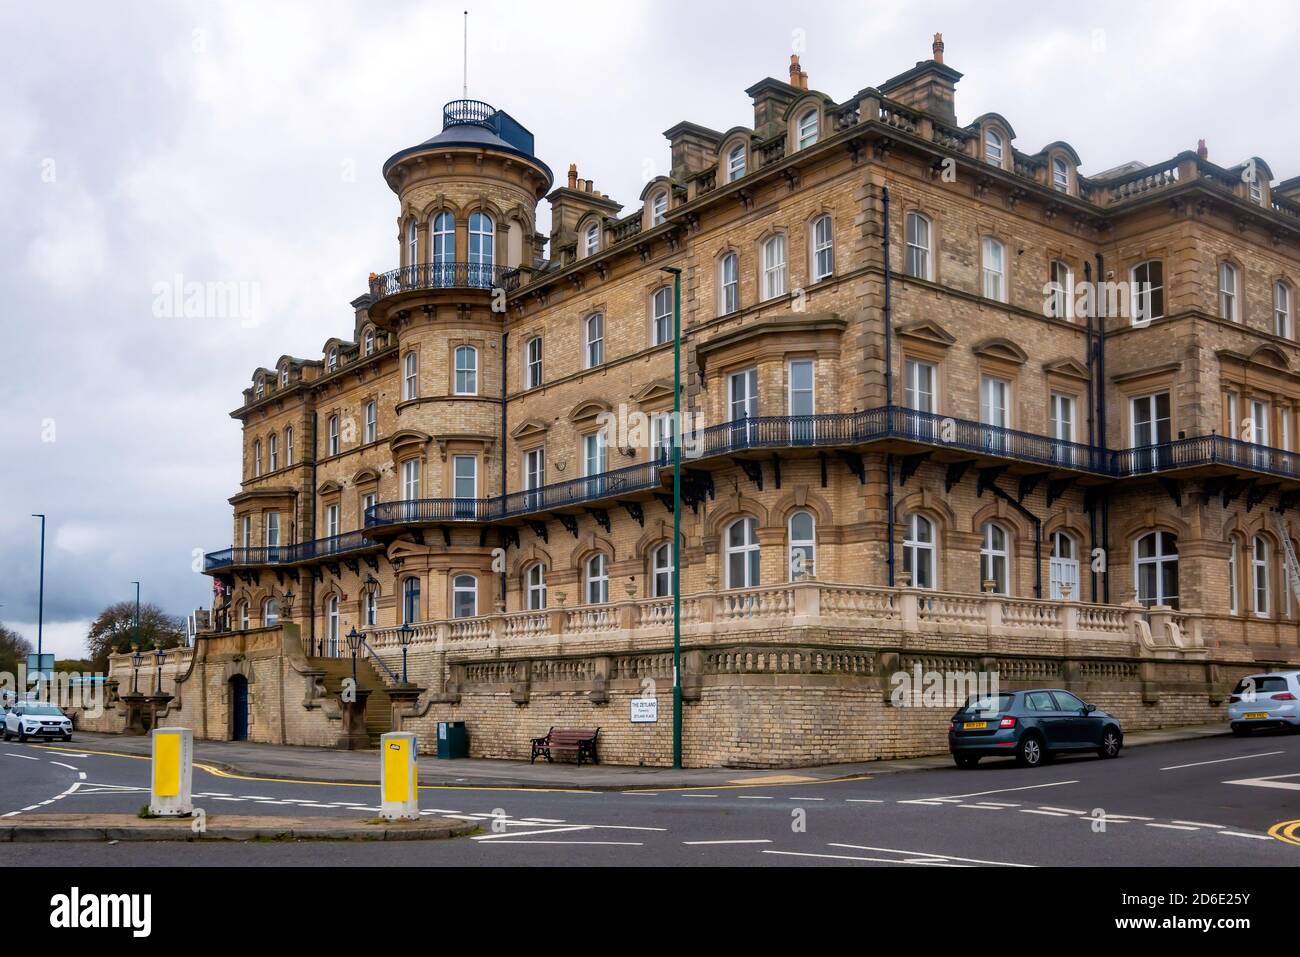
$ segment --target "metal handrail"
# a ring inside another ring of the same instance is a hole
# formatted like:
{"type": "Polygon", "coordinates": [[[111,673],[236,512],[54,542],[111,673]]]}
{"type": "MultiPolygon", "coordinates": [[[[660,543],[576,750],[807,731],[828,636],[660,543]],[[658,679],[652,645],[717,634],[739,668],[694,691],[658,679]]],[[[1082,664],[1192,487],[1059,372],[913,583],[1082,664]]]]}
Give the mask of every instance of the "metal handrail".
{"type": "Polygon", "coordinates": [[[414,263],[372,276],[369,282],[370,293],[376,300],[408,292],[436,289],[503,289],[508,292],[517,288],[520,282],[520,270],[516,267],[508,267],[485,263],[463,262],[414,263]]]}

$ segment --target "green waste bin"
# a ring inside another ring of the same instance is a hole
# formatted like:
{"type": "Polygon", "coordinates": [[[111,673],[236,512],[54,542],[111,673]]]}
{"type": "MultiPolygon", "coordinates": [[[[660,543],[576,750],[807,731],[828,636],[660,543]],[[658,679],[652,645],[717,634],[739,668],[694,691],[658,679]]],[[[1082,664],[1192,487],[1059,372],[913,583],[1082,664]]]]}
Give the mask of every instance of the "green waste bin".
{"type": "Polygon", "coordinates": [[[461,721],[438,722],[437,757],[441,759],[448,759],[465,758],[468,754],[468,737],[465,722],[461,721]]]}

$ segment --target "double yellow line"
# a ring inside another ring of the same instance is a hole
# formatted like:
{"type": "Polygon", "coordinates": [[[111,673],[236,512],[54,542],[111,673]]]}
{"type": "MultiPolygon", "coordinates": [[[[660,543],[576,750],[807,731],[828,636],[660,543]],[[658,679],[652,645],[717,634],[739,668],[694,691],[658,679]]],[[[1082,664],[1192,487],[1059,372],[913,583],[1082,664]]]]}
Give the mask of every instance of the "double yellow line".
{"type": "Polygon", "coordinates": [[[1272,837],[1289,844],[1300,846],[1300,820],[1292,820],[1277,823],[1270,828],[1268,832],[1272,837]]]}

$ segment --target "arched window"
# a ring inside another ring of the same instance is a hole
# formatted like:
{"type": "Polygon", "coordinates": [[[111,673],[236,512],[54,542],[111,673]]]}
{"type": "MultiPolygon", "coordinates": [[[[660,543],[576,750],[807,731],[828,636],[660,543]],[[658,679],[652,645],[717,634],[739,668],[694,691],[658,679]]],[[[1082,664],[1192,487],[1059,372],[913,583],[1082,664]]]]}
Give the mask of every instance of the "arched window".
{"type": "Polygon", "coordinates": [[[992,581],[994,594],[1008,594],[1009,588],[1008,559],[1008,535],[1002,527],[994,523],[986,523],[982,530],[981,559],[981,588],[984,582],[992,581]]]}
{"type": "Polygon", "coordinates": [[[416,623],[420,618],[420,580],[416,577],[408,577],[402,583],[402,603],[403,623],[416,623]]]}
{"type": "Polygon", "coordinates": [[[603,314],[598,312],[591,315],[584,321],[585,355],[585,368],[593,368],[603,364],[604,359],[603,336],[603,314]]]}
{"type": "Polygon", "coordinates": [[[1005,249],[1001,242],[991,237],[984,237],[982,244],[982,257],[983,293],[984,297],[998,301],[1006,301],[1005,256],[1005,249]]]}
{"type": "Polygon", "coordinates": [[[273,472],[279,468],[278,436],[272,432],[268,437],[268,460],[269,470],[273,472]]]}
{"type": "Polygon", "coordinates": [[[667,192],[659,192],[652,198],[651,205],[651,226],[654,227],[660,225],[665,222],[668,209],[668,196],[667,192]]]}
{"type": "Polygon", "coordinates": [[[262,445],[260,440],[255,440],[253,444],[253,471],[254,477],[259,477],[262,473],[262,445]]]}
{"type": "Polygon", "coordinates": [[[1219,268],[1219,297],[1221,318],[1234,322],[1240,322],[1240,312],[1238,286],[1238,271],[1234,265],[1224,261],[1219,268]]]}
{"type": "Polygon", "coordinates": [[[733,182],[744,176],[746,172],[746,153],[744,144],[738,144],[729,151],[727,163],[727,182],[733,182]]]}
{"type": "Polygon", "coordinates": [[[340,657],[340,618],[339,599],[336,594],[332,594],[327,597],[325,611],[326,621],[327,657],[340,657]]]}
{"type": "Polygon", "coordinates": [[[483,288],[490,288],[493,282],[494,246],[495,227],[492,218],[484,212],[474,212],[469,219],[469,270],[468,285],[483,288]]]}
{"type": "Polygon", "coordinates": [[[1274,294],[1275,334],[1281,337],[1292,338],[1291,309],[1291,292],[1289,286],[1283,282],[1279,281],[1274,283],[1274,294]]]}
{"type": "Polygon", "coordinates": [[[997,130],[990,128],[985,130],[984,143],[985,158],[988,163],[1001,167],[1003,163],[1003,138],[997,130]]]}
{"type": "Polygon", "coordinates": [[[250,627],[250,610],[248,601],[241,601],[238,606],[237,610],[239,625],[239,630],[248,630],[250,627]]]}
{"type": "Polygon", "coordinates": [[[811,264],[812,278],[814,282],[827,278],[833,274],[834,266],[834,256],[832,222],[830,215],[821,215],[813,222],[811,232],[811,248],[812,260],[811,264]]]}
{"type": "Polygon", "coordinates": [[[720,314],[725,315],[736,311],[739,307],[739,282],[738,255],[734,252],[728,252],[721,259],[719,264],[720,314]]]}
{"type": "Polygon", "coordinates": [[[747,517],[734,521],[725,532],[726,580],[726,588],[748,588],[757,587],[760,583],[760,559],[759,544],[757,540],[757,523],[755,519],[747,517]]]}
{"type": "Polygon", "coordinates": [[[293,431],[292,427],[286,427],[285,432],[285,464],[287,468],[294,464],[293,455],[293,431]]]}
{"type": "Polygon", "coordinates": [[[408,222],[407,237],[407,265],[412,273],[418,264],[418,233],[416,223],[414,219],[408,222]]]}
{"type": "Polygon", "coordinates": [[[672,340],[673,326],[673,316],[672,289],[665,285],[654,292],[652,298],[652,336],[653,344],[658,345],[672,340]]]}
{"type": "Polygon", "coordinates": [[[267,598],[263,604],[263,625],[266,627],[273,627],[277,625],[279,620],[279,605],[277,600],[273,598],[267,598]]]}
{"type": "Polygon", "coordinates": [[[797,126],[797,149],[802,150],[817,143],[819,131],[819,118],[816,108],[805,111],[799,118],[797,126]]]}
{"type": "Polygon", "coordinates": [[[327,371],[330,372],[336,371],[338,367],[338,352],[337,348],[331,348],[327,354],[327,371]]]}
{"type": "Polygon", "coordinates": [[[908,276],[928,280],[932,279],[931,264],[931,223],[928,218],[918,212],[908,212],[906,218],[906,242],[905,271],[908,276]]]}
{"type": "Polygon", "coordinates": [[[455,395],[477,395],[477,348],[462,345],[455,349],[455,395]]]}
{"type": "Polygon", "coordinates": [[[413,351],[407,353],[404,360],[403,400],[415,399],[418,395],[418,355],[413,351]]]}
{"type": "Polygon", "coordinates": [[[280,382],[281,388],[287,388],[290,383],[290,369],[287,365],[281,370],[280,377],[280,382]]]}
{"type": "Polygon", "coordinates": [[[369,356],[373,354],[375,345],[375,339],[373,329],[367,329],[364,334],[363,339],[363,351],[365,356],[369,356]]]}
{"type": "Polygon", "coordinates": [[[454,618],[468,618],[477,616],[477,578],[472,575],[458,575],[453,578],[452,587],[452,606],[454,618]]]}
{"type": "Polygon", "coordinates": [[[1133,299],[1133,320],[1135,324],[1148,322],[1163,317],[1164,307],[1163,263],[1159,260],[1150,260],[1139,264],[1132,269],[1133,299]]]}
{"type": "Polygon", "coordinates": [[[1230,588],[1229,597],[1229,608],[1230,614],[1236,615],[1240,613],[1240,591],[1239,570],[1240,560],[1239,556],[1240,550],[1239,540],[1234,535],[1230,541],[1230,551],[1228,565],[1229,584],[1230,588]]]}
{"type": "Polygon", "coordinates": [[[670,597],[672,593],[672,544],[665,542],[654,549],[651,554],[651,585],[652,597],[670,597]]]}
{"type": "Polygon", "coordinates": [[[1269,546],[1267,540],[1257,535],[1252,540],[1252,559],[1251,563],[1252,579],[1252,609],[1255,615],[1261,617],[1268,617],[1270,612],[1270,561],[1269,546]]]}
{"type": "Polygon", "coordinates": [[[584,255],[591,256],[600,250],[600,228],[599,224],[593,222],[587,226],[585,233],[585,248],[584,255]]]}
{"type": "Polygon", "coordinates": [[[1069,165],[1060,155],[1052,158],[1052,182],[1055,190],[1069,193],[1070,182],[1069,165]]]}
{"type": "Polygon", "coordinates": [[[255,386],[255,398],[259,400],[264,398],[266,390],[265,380],[259,377],[255,386]]]}
{"type": "Polygon", "coordinates": [[[768,300],[785,294],[787,270],[786,245],[785,234],[778,233],[765,240],[762,245],[762,279],[763,299],[768,300]]]}
{"type": "Polygon", "coordinates": [[[608,602],[608,557],[602,553],[596,553],[587,560],[585,567],[585,592],[587,604],[603,604],[608,602]]]}
{"type": "Polygon", "coordinates": [[[447,287],[455,285],[455,221],[451,213],[445,211],[435,215],[432,221],[431,242],[431,261],[433,272],[432,285],[439,287],[447,287]]]}
{"type": "Polygon", "coordinates": [[[541,385],[543,380],[542,351],[543,341],[541,336],[534,336],[527,341],[525,349],[525,388],[535,388],[541,385]]]}
{"type": "Polygon", "coordinates": [[[788,564],[790,581],[796,581],[805,576],[816,575],[816,548],[815,519],[811,512],[800,510],[791,515],[788,524],[788,564]]]}
{"type": "Polygon", "coordinates": [[[1051,554],[1049,562],[1049,596],[1054,600],[1064,599],[1064,586],[1069,586],[1071,600],[1081,600],[1079,580],[1079,566],[1077,546],[1073,538],[1066,532],[1058,531],[1053,533],[1051,541],[1051,554]]]}
{"type": "Polygon", "coordinates": [[[903,549],[903,568],[911,577],[911,584],[918,588],[932,589],[936,587],[936,546],[933,522],[917,512],[906,516],[903,549]]]}
{"type": "Polygon", "coordinates": [[[1136,544],[1135,585],[1139,602],[1146,606],[1165,605],[1178,608],[1178,553],[1176,536],[1167,532],[1151,532],[1138,539],[1136,544]]]}
{"type": "Polygon", "coordinates": [[[545,577],[546,567],[538,561],[529,567],[526,577],[527,599],[527,606],[529,610],[540,610],[547,608],[547,589],[545,577]]]}

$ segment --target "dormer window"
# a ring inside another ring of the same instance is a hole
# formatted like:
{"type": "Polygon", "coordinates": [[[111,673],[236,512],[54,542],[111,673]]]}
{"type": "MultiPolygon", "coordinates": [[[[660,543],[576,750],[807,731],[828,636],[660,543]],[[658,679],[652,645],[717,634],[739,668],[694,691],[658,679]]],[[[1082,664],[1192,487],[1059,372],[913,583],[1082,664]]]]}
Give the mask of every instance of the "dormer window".
{"type": "Polygon", "coordinates": [[[369,356],[373,354],[375,346],[375,339],[373,330],[367,329],[364,335],[363,344],[364,355],[369,356]]]}
{"type": "Polygon", "coordinates": [[[1069,169],[1068,165],[1064,159],[1058,156],[1052,159],[1052,172],[1053,188],[1059,191],[1068,193],[1070,182],[1069,169]]]}
{"type": "Polygon", "coordinates": [[[744,176],[746,172],[746,161],[745,148],[743,144],[738,144],[729,152],[727,163],[727,182],[733,182],[744,176]]]}
{"type": "Polygon", "coordinates": [[[819,128],[819,121],[817,109],[810,109],[801,116],[798,122],[798,149],[802,150],[815,144],[818,140],[819,128]]]}
{"type": "Polygon", "coordinates": [[[327,371],[330,372],[336,371],[338,367],[338,353],[337,349],[330,349],[327,355],[327,371]]]}
{"type": "Polygon", "coordinates": [[[1261,183],[1257,173],[1251,175],[1248,181],[1248,187],[1250,200],[1258,205],[1263,205],[1263,192],[1261,183]]]}
{"type": "Polygon", "coordinates": [[[265,396],[265,380],[259,379],[256,383],[255,392],[256,398],[260,400],[265,396]]]}
{"type": "Polygon", "coordinates": [[[281,388],[288,388],[290,381],[290,370],[288,365],[281,370],[280,377],[280,382],[281,388]]]}
{"type": "Polygon", "coordinates": [[[600,228],[598,223],[590,223],[585,232],[584,256],[592,256],[600,250],[600,228]]]}
{"type": "Polygon", "coordinates": [[[997,130],[989,128],[985,132],[984,141],[986,162],[999,167],[1003,166],[1003,140],[1001,135],[997,130]]]}
{"type": "Polygon", "coordinates": [[[655,195],[652,200],[651,207],[651,227],[660,225],[665,222],[668,208],[668,196],[666,192],[662,192],[655,195]]]}

